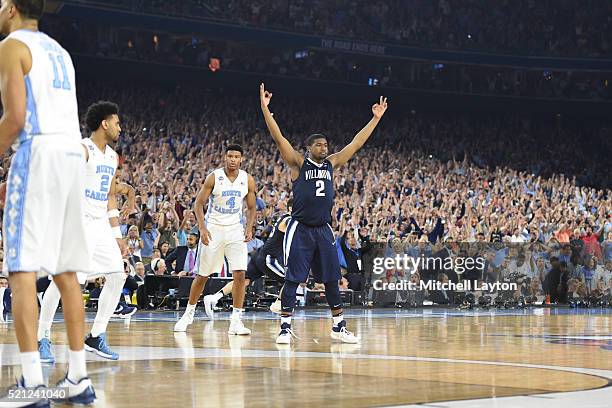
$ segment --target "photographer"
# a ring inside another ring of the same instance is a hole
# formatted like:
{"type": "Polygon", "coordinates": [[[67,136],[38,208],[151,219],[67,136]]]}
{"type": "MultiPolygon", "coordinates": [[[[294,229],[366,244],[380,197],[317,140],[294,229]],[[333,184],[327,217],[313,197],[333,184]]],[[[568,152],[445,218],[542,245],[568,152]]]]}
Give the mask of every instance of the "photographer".
{"type": "Polygon", "coordinates": [[[361,291],[363,287],[363,274],[362,255],[370,250],[371,244],[365,228],[361,228],[357,234],[359,242],[355,236],[355,231],[347,231],[338,240],[339,256],[341,267],[347,272],[344,276],[348,281],[350,290],[361,291]]]}
{"type": "Polygon", "coordinates": [[[551,257],[551,264],[552,268],[547,274],[543,285],[545,294],[550,296],[550,303],[565,303],[568,286],[569,275],[568,274],[567,263],[564,261],[559,262],[558,257],[551,257]]]}

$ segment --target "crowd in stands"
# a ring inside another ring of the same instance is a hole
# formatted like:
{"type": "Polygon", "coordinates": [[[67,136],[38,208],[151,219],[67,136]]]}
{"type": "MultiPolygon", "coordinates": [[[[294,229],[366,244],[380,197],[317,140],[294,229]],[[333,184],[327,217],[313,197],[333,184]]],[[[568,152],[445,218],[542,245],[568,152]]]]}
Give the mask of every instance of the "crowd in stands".
{"type": "MultiPolygon", "coordinates": [[[[612,54],[612,4],[606,1],[594,0],[507,0],[492,2],[485,0],[291,0],[254,1],[250,0],[184,0],[179,2],[139,0],[106,0],[103,5],[126,8],[133,11],[198,18],[221,20],[242,25],[333,37],[340,37],[431,48],[476,50],[511,54],[598,57],[612,54]]],[[[100,3],[99,0],[74,0],[83,3],[100,3]]]]}
{"type": "MultiPolygon", "coordinates": [[[[554,121],[516,116],[408,112],[394,109],[391,100],[389,113],[363,149],[346,166],[334,172],[337,193],[332,216],[335,230],[340,238],[344,272],[363,273],[356,265],[366,242],[373,242],[431,247],[457,242],[537,243],[580,248],[575,256],[562,261],[583,272],[570,275],[586,283],[587,270],[612,271],[612,183],[609,163],[612,141],[606,124],[554,121]]],[[[241,143],[245,150],[242,168],[254,176],[258,187],[256,237],[264,241],[275,219],[284,212],[291,190],[290,176],[262,120],[256,88],[252,97],[194,88],[89,81],[81,83],[79,99],[82,109],[100,99],[115,101],[121,108],[122,134],[116,148],[121,157],[121,179],[136,188],[136,204],[131,214],[120,221],[136,274],[194,274],[187,254],[197,237],[197,224],[191,210],[198,190],[209,172],[223,165],[224,146],[231,141],[241,143]]],[[[276,95],[272,109],[285,135],[303,153],[306,136],[319,131],[329,136],[331,152],[349,142],[370,117],[370,106],[338,104],[324,100],[294,99],[286,95],[276,95]]],[[[547,271],[557,268],[552,253],[542,260],[547,271]]],[[[524,262],[538,264],[540,260],[532,257],[524,262]]],[[[2,172],[9,167],[5,156],[2,172]]]]}
{"type": "Polygon", "coordinates": [[[348,82],[364,85],[464,93],[569,99],[588,99],[609,100],[612,96],[609,83],[611,72],[529,70],[506,67],[476,66],[440,63],[433,61],[416,61],[350,54],[344,54],[333,51],[294,49],[265,46],[256,44],[209,40],[199,36],[174,36],[169,34],[146,31],[115,29],[102,29],[94,24],[71,24],[67,20],[50,17],[45,20],[47,30],[73,53],[109,58],[115,58],[201,67],[207,71],[211,65],[211,58],[218,59],[219,65],[215,69],[317,80],[348,82]]]}

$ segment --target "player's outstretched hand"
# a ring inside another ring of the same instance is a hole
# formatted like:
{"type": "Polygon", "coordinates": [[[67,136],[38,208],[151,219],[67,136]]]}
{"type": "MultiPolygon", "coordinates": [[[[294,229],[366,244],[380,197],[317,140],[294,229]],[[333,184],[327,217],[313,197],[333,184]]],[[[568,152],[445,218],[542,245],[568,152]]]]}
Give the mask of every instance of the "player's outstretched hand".
{"type": "Polygon", "coordinates": [[[212,236],[207,228],[204,227],[200,232],[201,236],[200,239],[203,245],[208,246],[211,240],[212,240],[212,236]]]}
{"type": "Polygon", "coordinates": [[[133,213],[135,209],[128,206],[126,206],[121,210],[120,215],[122,218],[126,219],[130,216],[129,215],[133,213]]]}
{"type": "Polygon", "coordinates": [[[374,104],[372,107],[372,112],[374,116],[380,119],[384,114],[387,108],[387,98],[382,96],[380,96],[380,98],[379,103],[374,104]]]}
{"type": "Polygon", "coordinates": [[[265,90],[265,86],[264,83],[260,83],[260,100],[262,108],[268,106],[272,97],[272,93],[269,92],[265,90]]]}

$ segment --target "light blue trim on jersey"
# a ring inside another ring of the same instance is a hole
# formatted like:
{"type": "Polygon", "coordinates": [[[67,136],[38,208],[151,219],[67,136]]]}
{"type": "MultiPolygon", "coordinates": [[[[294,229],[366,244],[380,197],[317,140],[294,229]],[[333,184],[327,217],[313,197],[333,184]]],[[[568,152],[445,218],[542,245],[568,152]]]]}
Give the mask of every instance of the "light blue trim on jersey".
{"type": "Polygon", "coordinates": [[[200,256],[204,249],[204,246],[198,237],[198,243],[196,255],[194,273],[195,275],[199,275],[200,269],[200,256]]]}
{"type": "Polygon", "coordinates": [[[29,76],[24,77],[26,89],[26,112],[25,125],[19,136],[19,142],[22,143],[41,133],[39,123],[35,99],[33,94],[31,82],[29,76]]]}
{"type": "Polygon", "coordinates": [[[12,160],[7,185],[3,231],[5,235],[7,252],[5,254],[9,272],[16,272],[21,271],[23,267],[21,263],[22,236],[24,228],[25,204],[26,193],[30,169],[32,141],[31,139],[21,143],[12,160]]]}

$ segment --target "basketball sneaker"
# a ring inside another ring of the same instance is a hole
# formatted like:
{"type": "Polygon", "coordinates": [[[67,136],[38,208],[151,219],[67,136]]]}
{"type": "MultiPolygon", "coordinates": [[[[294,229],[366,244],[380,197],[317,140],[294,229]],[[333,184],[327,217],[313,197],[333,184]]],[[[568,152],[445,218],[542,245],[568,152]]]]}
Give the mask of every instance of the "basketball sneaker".
{"type": "Polygon", "coordinates": [[[64,379],[57,383],[56,388],[67,388],[67,393],[66,398],[57,399],[53,399],[54,402],[78,405],[90,405],[94,403],[96,399],[96,395],[91,381],[88,377],[84,377],[77,382],[73,382],[66,376],[64,379]]]}
{"type": "MultiPolygon", "coordinates": [[[[31,399],[19,401],[19,399],[11,401],[11,395],[15,394],[24,395],[27,391],[22,390],[26,388],[25,386],[23,377],[21,377],[14,386],[10,387],[8,393],[0,396],[0,407],[8,406],[18,408],[46,408],[51,407],[49,400],[45,398],[36,399],[36,400],[31,399]]],[[[35,386],[34,390],[45,390],[47,387],[44,385],[40,385],[36,387],[35,386]]],[[[32,390],[32,388],[28,388],[28,390],[32,390]]]]}
{"type": "Polygon", "coordinates": [[[48,338],[44,338],[38,341],[38,346],[40,357],[41,363],[53,364],[55,361],[51,348],[51,343],[48,338]]]}
{"type": "Polygon", "coordinates": [[[210,318],[208,319],[214,320],[214,308],[218,302],[218,298],[216,294],[212,294],[214,295],[208,295],[204,296],[203,301],[206,315],[210,318]]]}
{"type": "Polygon", "coordinates": [[[84,347],[86,351],[92,352],[104,358],[112,360],[118,360],[119,358],[118,354],[112,351],[108,346],[105,339],[105,333],[100,334],[98,337],[93,337],[90,332],[85,339],[84,343],[84,347]]]}
{"type": "Polygon", "coordinates": [[[11,301],[10,290],[6,288],[0,288],[0,323],[8,322],[8,314],[11,310],[11,301]]]}
{"type": "Polygon", "coordinates": [[[281,326],[281,330],[276,340],[276,344],[291,344],[292,338],[293,337],[298,338],[294,333],[291,328],[291,325],[287,323],[282,323],[281,326]]]}
{"type": "Polygon", "coordinates": [[[195,311],[195,307],[191,309],[189,308],[188,308],[176,324],[175,323],[174,330],[176,332],[185,332],[188,326],[192,324],[194,319],[195,311]]]}
{"type": "Polygon", "coordinates": [[[251,334],[251,330],[247,328],[243,325],[243,323],[240,318],[237,318],[232,316],[230,323],[230,328],[229,326],[228,334],[233,335],[249,335],[251,334]]]}
{"type": "Polygon", "coordinates": [[[337,326],[332,327],[331,336],[332,339],[341,341],[344,343],[355,344],[359,342],[358,337],[351,332],[346,329],[346,321],[342,320],[337,326]]]}
{"type": "Polygon", "coordinates": [[[281,313],[281,300],[279,297],[275,302],[270,305],[270,310],[272,313],[279,314],[281,313]]]}
{"type": "Polygon", "coordinates": [[[130,306],[126,303],[122,301],[121,300],[118,304],[116,309],[113,314],[113,317],[116,317],[125,319],[129,318],[137,311],[137,307],[130,306]]]}

